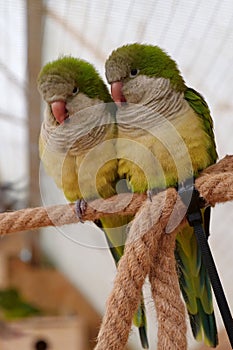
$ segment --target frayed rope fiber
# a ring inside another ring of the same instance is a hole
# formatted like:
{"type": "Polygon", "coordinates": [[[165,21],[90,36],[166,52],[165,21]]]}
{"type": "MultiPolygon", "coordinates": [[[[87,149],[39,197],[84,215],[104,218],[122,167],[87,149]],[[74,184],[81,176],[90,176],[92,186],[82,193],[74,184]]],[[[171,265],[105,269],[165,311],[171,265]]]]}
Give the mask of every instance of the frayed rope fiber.
{"type": "MultiPolygon", "coordinates": [[[[186,222],[185,216],[186,208],[174,188],[170,188],[152,197],[151,202],[145,194],[121,194],[105,200],[99,199],[88,204],[83,220],[96,220],[103,216],[116,215],[136,215],[130,226],[125,252],[119,263],[113,289],[108,299],[105,313],[99,333],[95,350],[118,350],[123,349],[127,342],[132,323],[132,317],[137,308],[140,301],[142,287],[146,277],[149,276],[152,293],[156,308],[158,321],[158,350],[187,350],[185,308],[180,296],[180,292],[175,264],[174,250],[176,233],[179,227],[186,222]]],[[[34,229],[47,226],[60,226],[72,223],[78,222],[73,204],[48,207],[30,208],[22,210],[0,214],[0,234],[4,234],[34,229]]],[[[195,182],[195,186],[201,195],[209,205],[213,206],[217,203],[233,200],[233,156],[227,156],[220,161],[205,170],[195,182]]]]}

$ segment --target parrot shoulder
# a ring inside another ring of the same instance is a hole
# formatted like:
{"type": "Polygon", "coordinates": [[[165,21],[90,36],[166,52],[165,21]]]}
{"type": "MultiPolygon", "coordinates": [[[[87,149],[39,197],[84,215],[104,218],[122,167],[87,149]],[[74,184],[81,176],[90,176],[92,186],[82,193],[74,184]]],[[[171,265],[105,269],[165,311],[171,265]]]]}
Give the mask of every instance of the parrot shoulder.
{"type": "Polygon", "coordinates": [[[210,154],[213,163],[217,160],[217,156],[216,147],[214,139],[213,127],[213,123],[208,105],[200,93],[199,93],[195,90],[191,88],[187,88],[185,92],[184,91],[184,95],[185,101],[186,99],[190,106],[201,119],[206,133],[209,137],[211,140],[211,145],[208,149],[208,153],[210,154]]]}

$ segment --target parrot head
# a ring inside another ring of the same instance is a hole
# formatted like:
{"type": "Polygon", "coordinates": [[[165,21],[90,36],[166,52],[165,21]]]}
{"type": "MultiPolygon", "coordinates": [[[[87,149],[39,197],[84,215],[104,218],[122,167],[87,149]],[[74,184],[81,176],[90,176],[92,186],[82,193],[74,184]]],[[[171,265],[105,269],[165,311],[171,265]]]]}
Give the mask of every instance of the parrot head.
{"type": "Polygon", "coordinates": [[[125,45],[113,51],[107,60],[105,65],[106,73],[106,77],[111,86],[112,97],[116,104],[121,105],[122,102],[138,103],[146,92],[150,89],[151,79],[157,78],[162,78],[170,80],[171,87],[176,90],[181,92],[185,90],[185,84],[176,64],[176,62],[172,59],[160,48],[156,46],[135,43],[133,44],[125,45]]]}
{"type": "Polygon", "coordinates": [[[106,86],[96,70],[92,65],[84,60],[69,56],[65,56],[54,61],[48,63],[43,67],[38,76],[38,89],[44,100],[49,106],[54,123],[61,124],[72,115],[72,111],[77,111],[94,104],[94,101],[101,101],[105,103],[111,102],[112,100],[106,86]]]}

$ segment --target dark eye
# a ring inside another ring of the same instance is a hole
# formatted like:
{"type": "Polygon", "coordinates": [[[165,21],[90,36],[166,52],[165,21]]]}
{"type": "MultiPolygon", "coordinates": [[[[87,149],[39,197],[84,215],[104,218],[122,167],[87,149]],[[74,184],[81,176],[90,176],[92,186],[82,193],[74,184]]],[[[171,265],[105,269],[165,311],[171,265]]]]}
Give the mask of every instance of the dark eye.
{"type": "Polygon", "coordinates": [[[74,87],[72,93],[75,94],[79,91],[78,87],[74,87]]]}
{"type": "Polygon", "coordinates": [[[133,69],[131,69],[130,74],[131,79],[132,78],[136,76],[137,76],[137,75],[139,72],[139,70],[135,68],[133,69]]]}

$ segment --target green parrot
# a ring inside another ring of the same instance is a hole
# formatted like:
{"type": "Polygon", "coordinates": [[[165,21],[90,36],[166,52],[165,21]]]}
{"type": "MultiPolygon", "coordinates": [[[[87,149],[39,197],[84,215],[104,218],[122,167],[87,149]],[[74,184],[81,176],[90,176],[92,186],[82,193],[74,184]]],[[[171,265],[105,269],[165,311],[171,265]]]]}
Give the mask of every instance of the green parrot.
{"type": "MultiPolygon", "coordinates": [[[[131,191],[140,193],[145,191],[156,192],[169,187],[187,186],[203,169],[216,162],[217,156],[214,138],[212,121],[209,109],[203,97],[193,89],[186,86],[175,61],[160,48],[156,46],[135,43],[120,47],[112,52],[105,64],[107,81],[111,84],[111,91],[113,99],[118,106],[116,116],[118,128],[117,151],[119,177],[127,180],[131,191]]],[[[175,253],[180,286],[187,308],[194,337],[199,341],[203,339],[208,346],[216,347],[218,342],[216,323],[213,308],[211,287],[208,275],[203,262],[193,229],[187,224],[177,235],[175,253]]],[[[208,218],[210,211],[206,209],[205,218],[205,227],[208,235],[208,218]]]]}
{"type": "Polygon", "coordinates": [[[9,289],[0,290],[0,312],[5,320],[12,320],[20,318],[24,318],[28,317],[37,316],[41,314],[42,312],[35,306],[25,301],[17,290],[13,288],[7,288],[9,289]]]}
{"type": "MultiPolygon", "coordinates": [[[[62,189],[66,198],[71,202],[78,201],[81,213],[83,209],[80,200],[88,201],[99,197],[108,198],[119,192],[124,184],[118,182],[119,177],[117,171],[118,163],[115,145],[117,134],[117,129],[115,118],[116,106],[112,100],[107,87],[100,76],[91,64],[81,59],[65,56],[47,64],[43,67],[38,77],[38,88],[46,105],[43,123],[42,122],[39,144],[40,156],[46,171],[55,181],[58,187],[62,189]]],[[[95,223],[103,229],[112,255],[117,264],[123,254],[125,241],[127,233],[127,224],[132,218],[114,215],[104,218],[95,223]]],[[[134,322],[138,327],[143,346],[148,349],[143,300],[134,318],[134,322]]]]}

